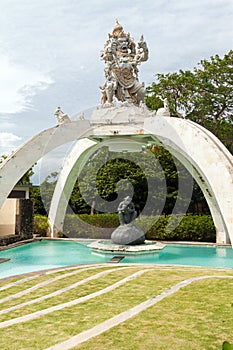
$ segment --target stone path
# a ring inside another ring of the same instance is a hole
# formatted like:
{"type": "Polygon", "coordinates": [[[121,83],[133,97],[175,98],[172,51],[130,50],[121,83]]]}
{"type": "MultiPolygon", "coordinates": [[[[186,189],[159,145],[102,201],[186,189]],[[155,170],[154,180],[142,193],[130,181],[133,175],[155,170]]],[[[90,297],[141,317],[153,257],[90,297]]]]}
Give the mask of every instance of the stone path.
{"type": "MultiPolygon", "coordinates": [[[[79,270],[67,273],[47,280],[39,283],[33,286],[34,287],[27,288],[27,289],[17,293],[4,298],[0,299],[0,303],[3,303],[13,299],[18,298],[25,295],[30,293],[44,286],[59,280],[70,276],[75,275],[87,270],[94,269],[94,267],[90,268],[80,269],[79,270]]],[[[74,287],[69,288],[71,289],[77,287],[74,285],[74,287]]],[[[64,291],[66,291],[65,289],[64,287],[64,291]]],[[[58,294],[60,294],[59,291],[58,294]]],[[[124,268],[126,267],[121,267],[124,268]]],[[[101,272],[100,275],[101,277],[101,272]]],[[[87,279],[83,280],[84,281],[87,279]]]]}
{"type": "Polygon", "coordinates": [[[92,328],[82,332],[62,342],[50,347],[44,350],[66,350],[71,349],[76,346],[82,343],[87,341],[92,338],[101,334],[106,331],[135,316],[141,312],[154,305],[165,298],[173,294],[178,291],[182,288],[194,282],[206,279],[215,278],[233,278],[233,276],[201,276],[199,277],[191,278],[183,281],[168,289],[167,289],[160,294],[141,303],[132,308],[113,317],[97,325],[92,328]]]}
{"type": "Polygon", "coordinates": [[[77,299],[64,303],[45,309],[26,315],[5,321],[1,322],[0,324],[0,328],[4,328],[9,326],[23,322],[29,321],[39,317],[50,313],[56,311],[61,310],[64,308],[73,306],[94,298],[111,291],[129,281],[137,277],[150,270],[151,269],[144,269],[146,270],[141,270],[105,288],[101,290],[77,299]]]}
{"type": "MultiPolygon", "coordinates": [[[[0,314],[4,314],[31,304],[39,302],[49,298],[54,297],[66,292],[90,281],[96,279],[114,271],[116,271],[116,269],[110,269],[98,273],[84,279],[68,286],[58,290],[49,294],[44,295],[35,299],[19,304],[16,305],[2,310],[0,310],[0,314]]],[[[11,296],[11,298],[9,297],[0,300],[0,302],[2,302],[13,298],[14,297],[19,297],[28,293],[38,288],[36,288],[32,287],[24,291],[11,296]]],[[[42,284],[44,283],[36,285],[36,286],[40,285],[40,287],[45,284],[42,284]]],[[[72,274],[66,274],[66,277],[70,275],[72,274]]],[[[55,278],[54,280],[61,279],[59,278],[55,278]]],[[[123,267],[119,269],[125,269],[125,267],[123,267]]]]}
{"type": "MultiPolygon", "coordinates": [[[[70,270],[76,269],[76,271],[75,272],[71,272],[70,274],[74,274],[79,272],[80,271],[91,269],[98,268],[106,267],[106,265],[99,264],[97,265],[90,265],[82,265],[82,267],[78,266],[70,267],[69,268],[65,267],[55,269],[51,269],[35,274],[32,275],[13,282],[11,282],[2,286],[0,286],[0,291],[5,290],[28,281],[41,277],[59,272],[69,269],[70,270]]],[[[70,273],[62,275],[63,276],[69,276],[69,274],[70,273]]],[[[56,276],[55,279],[57,278],[56,276]]]]}

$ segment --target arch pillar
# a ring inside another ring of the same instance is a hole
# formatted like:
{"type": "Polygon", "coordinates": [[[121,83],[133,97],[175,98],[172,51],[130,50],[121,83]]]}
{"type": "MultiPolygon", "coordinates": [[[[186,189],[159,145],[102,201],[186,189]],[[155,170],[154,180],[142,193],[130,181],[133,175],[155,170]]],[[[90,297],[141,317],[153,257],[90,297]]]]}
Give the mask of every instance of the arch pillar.
{"type": "Polygon", "coordinates": [[[160,117],[146,119],[144,125],[144,130],[149,131],[161,140],[168,149],[172,153],[180,160],[189,171],[193,172],[193,176],[202,190],[210,209],[217,233],[216,242],[220,244],[231,243],[233,246],[233,157],[221,142],[210,132],[196,123],[190,121],[177,118],[160,117]]]}
{"type": "MultiPolygon", "coordinates": [[[[80,164],[80,157],[86,153],[84,152],[96,144],[96,142],[91,140],[87,138],[82,139],[78,140],[67,157],[64,165],[57,182],[52,198],[48,217],[49,221],[51,237],[57,237],[57,232],[62,232],[64,220],[69,199],[78,176],[82,168],[82,164],[80,164]]],[[[83,162],[85,165],[85,156],[83,162]]]]}

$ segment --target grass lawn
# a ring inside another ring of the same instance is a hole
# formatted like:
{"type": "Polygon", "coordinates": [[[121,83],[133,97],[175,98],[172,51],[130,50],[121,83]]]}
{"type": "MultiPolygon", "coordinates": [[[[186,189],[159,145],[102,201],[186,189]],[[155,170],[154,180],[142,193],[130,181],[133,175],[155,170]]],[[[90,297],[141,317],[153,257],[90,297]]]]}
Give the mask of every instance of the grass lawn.
{"type": "MultiPolygon", "coordinates": [[[[75,347],[74,349],[89,350],[97,349],[104,350],[145,349],[149,350],[160,349],[191,349],[196,350],[221,349],[223,341],[233,342],[233,279],[226,278],[222,279],[214,278],[216,276],[233,276],[233,269],[226,270],[188,267],[134,266],[124,269],[120,266],[113,266],[106,264],[105,268],[82,271],[74,275],[65,277],[58,281],[54,281],[28,294],[0,305],[2,309],[48,294],[102,271],[114,269],[108,273],[59,295],[18,309],[4,314],[0,315],[0,322],[21,316],[89,295],[110,286],[140,270],[145,270],[143,274],[130,280],[108,292],[78,304],[33,319],[0,329],[0,348],[4,350],[12,350],[43,349],[65,340],[145,301],[161,293],[165,290],[183,281],[193,277],[210,275],[214,277],[197,281],[182,288],[178,291],[117,326],[75,347]]],[[[2,297],[11,294],[24,290],[43,281],[59,274],[55,274],[39,277],[2,292],[2,297]]],[[[4,281],[3,285],[10,282],[4,281]]]]}

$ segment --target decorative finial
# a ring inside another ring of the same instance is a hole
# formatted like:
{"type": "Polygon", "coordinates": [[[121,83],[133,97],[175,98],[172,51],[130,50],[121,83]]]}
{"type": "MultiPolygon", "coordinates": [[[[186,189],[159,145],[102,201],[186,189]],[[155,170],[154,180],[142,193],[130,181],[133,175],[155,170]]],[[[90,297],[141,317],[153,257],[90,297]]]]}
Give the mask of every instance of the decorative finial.
{"type": "Polygon", "coordinates": [[[125,34],[123,30],[123,28],[121,24],[119,23],[118,19],[116,19],[116,23],[114,29],[113,27],[112,36],[115,37],[124,36],[125,34]]]}

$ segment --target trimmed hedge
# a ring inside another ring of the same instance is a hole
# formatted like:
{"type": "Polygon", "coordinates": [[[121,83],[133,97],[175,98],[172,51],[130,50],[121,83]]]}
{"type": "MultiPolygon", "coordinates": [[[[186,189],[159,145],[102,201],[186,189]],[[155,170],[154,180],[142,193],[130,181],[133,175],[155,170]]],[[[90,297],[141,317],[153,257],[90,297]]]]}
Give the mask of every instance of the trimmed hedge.
{"type": "MultiPolygon", "coordinates": [[[[171,216],[164,217],[162,216],[144,217],[136,220],[136,224],[146,232],[146,239],[151,240],[182,241],[216,242],[216,232],[213,221],[210,215],[196,216],[190,216],[181,217],[171,216]]],[[[119,224],[118,214],[97,214],[93,215],[85,214],[76,215],[70,214],[65,217],[64,229],[63,233],[65,237],[80,238],[105,239],[109,239],[113,231],[119,224]]],[[[47,218],[36,214],[35,219],[34,233],[46,236],[49,227],[47,218]]]]}
{"type": "MultiPolygon", "coordinates": [[[[214,224],[211,216],[207,215],[201,216],[193,216],[175,217],[177,216],[160,217],[158,221],[146,232],[146,238],[150,240],[183,241],[189,241],[212,242],[216,242],[216,232],[214,224]]],[[[137,224],[143,227],[143,219],[142,221],[142,226],[138,221],[137,224]]]]}
{"type": "Polygon", "coordinates": [[[48,218],[45,216],[39,214],[35,214],[37,215],[34,215],[34,234],[39,235],[43,237],[46,237],[48,235],[48,231],[49,227],[48,218]]]}
{"type": "Polygon", "coordinates": [[[78,238],[106,239],[110,239],[111,234],[116,227],[119,226],[119,220],[117,214],[93,214],[95,215],[84,214],[76,215],[72,214],[68,214],[65,219],[63,232],[65,237],[78,238]]]}

